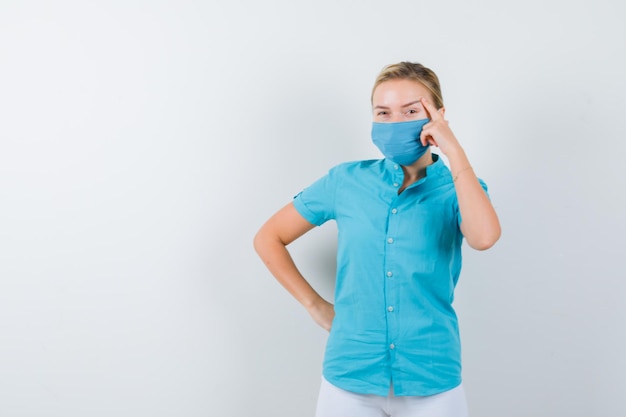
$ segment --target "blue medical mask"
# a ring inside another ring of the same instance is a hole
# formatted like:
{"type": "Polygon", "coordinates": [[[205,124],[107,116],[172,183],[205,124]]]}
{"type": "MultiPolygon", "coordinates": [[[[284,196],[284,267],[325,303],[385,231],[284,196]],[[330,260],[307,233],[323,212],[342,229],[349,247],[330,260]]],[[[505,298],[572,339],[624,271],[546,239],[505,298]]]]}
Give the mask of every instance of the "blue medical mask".
{"type": "Polygon", "coordinates": [[[386,158],[401,165],[406,166],[413,164],[426,152],[429,147],[421,144],[420,137],[423,126],[428,123],[431,119],[421,119],[413,121],[389,123],[383,123],[373,122],[371,135],[374,143],[386,158]]]}

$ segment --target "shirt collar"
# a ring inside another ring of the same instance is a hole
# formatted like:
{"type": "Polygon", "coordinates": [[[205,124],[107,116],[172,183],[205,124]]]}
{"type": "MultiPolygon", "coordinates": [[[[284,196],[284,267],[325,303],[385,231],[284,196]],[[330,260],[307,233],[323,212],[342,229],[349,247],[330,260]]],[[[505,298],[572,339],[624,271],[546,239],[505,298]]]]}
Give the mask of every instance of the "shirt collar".
{"type": "MultiPolygon", "coordinates": [[[[450,171],[448,169],[439,155],[435,153],[431,153],[433,163],[426,167],[427,177],[432,176],[438,176],[450,171]]],[[[384,162],[386,170],[393,172],[397,171],[400,165],[388,159],[384,159],[384,162]]]]}
{"type": "MultiPolygon", "coordinates": [[[[426,167],[426,176],[410,187],[411,188],[415,185],[427,183],[429,188],[432,186],[437,186],[445,183],[452,182],[452,178],[448,168],[438,154],[432,153],[431,155],[433,163],[426,167]]],[[[385,169],[393,175],[399,175],[403,178],[403,172],[398,164],[388,159],[384,159],[384,163],[385,169]]]]}

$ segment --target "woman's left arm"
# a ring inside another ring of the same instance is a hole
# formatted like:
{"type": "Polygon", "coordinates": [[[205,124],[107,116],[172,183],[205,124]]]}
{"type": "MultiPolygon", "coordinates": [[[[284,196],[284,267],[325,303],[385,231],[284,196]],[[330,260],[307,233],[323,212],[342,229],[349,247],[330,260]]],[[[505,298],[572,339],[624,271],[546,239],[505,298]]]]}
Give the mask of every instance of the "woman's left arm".
{"type": "Polygon", "coordinates": [[[496,213],[487,195],[480,184],[464,151],[444,118],[443,109],[438,110],[426,99],[422,97],[422,104],[429,114],[430,122],[425,125],[422,131],[421,140],[423,144],[437,146],[448,159],[454,182],[460,212],[462,220],[461,225],[461,230],[468,244],[473,248],[479,250],[486,250],[493,246],[499,238],[501,233],[500,224],[496,213]]]}

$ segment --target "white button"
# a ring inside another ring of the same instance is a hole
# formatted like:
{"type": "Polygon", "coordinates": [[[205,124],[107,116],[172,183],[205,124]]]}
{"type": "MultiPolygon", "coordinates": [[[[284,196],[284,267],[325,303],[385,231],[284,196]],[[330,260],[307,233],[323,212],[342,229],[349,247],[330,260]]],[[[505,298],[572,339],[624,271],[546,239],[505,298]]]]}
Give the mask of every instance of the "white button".
{"type": "Polygon", "coordinates": [[[387,242],[390,244],[394,242],[393,238],[389,238],[388,237],[387,242]]]}
{"type": "Polygon", "coordinates": [[[395,349],[395,343],[394,345],[393,343],[389,345],[390,349],[393,349],[391,350],[395,349]]]}
{"type": "Polygon", "coordinates": [[[394,274],[390,271],[388,271],[387,274],[388,277],[392,277],[393,275],[394,274]]]}
{"type": "Polygon", "coordinates": [[[398,187],[400,185],[397,183],[393,183],[394,188],[395,187],[398,187]]]}
{"type": "Polygon", "coordinates": [[[397,212],[397,209],[395,208],[390,211],[394,214],[398,213],[397,212]]]}
{"type": "Polygon", "coordinates": [[[398,169],[398,165],[396,164],[394,164],[394,169],[397,170],[398,169]]]}
{"type": "Polygon", "coordinates": [[[389,312],[393,312],[394,310],[393,306],[389,306],[388,309],[389,312]]]}

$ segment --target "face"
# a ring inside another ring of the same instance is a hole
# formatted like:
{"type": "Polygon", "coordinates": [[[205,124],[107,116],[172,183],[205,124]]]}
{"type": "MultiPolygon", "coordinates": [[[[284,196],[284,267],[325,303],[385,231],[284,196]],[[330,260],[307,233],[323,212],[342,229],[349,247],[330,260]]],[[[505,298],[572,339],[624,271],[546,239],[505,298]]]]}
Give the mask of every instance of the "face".
{"type": "Polygon", "coordinates": [[[372,103],[373,107],[373,121],[384,123],[410,121],[429,118],[427,113],[420,101],[420,97],[424,97],[432,103],[432,97],[428,89],[418,82],[413,80],[403,79],[394,79],[380,83],[374,91],[372,103]]]}

